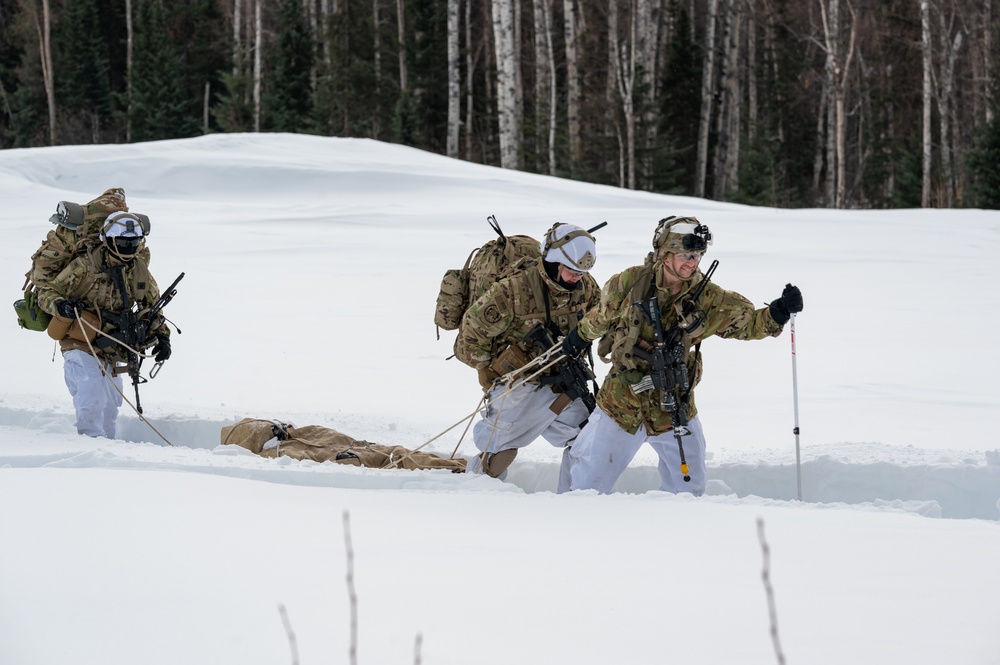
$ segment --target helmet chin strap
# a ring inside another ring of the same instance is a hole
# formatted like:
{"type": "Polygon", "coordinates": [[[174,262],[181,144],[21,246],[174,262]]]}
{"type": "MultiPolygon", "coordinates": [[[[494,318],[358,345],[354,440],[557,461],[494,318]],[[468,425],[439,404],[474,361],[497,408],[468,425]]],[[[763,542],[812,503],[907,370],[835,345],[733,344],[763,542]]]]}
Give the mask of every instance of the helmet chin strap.
{"type": "Polygon", "coordinates": [[[670,264],[668,260],[672,253],[666,253],[660,262],[665,273],[670,276],[676,278],[678,283],[682,283],[691,277],[685,278],[676,271],[670,264]]]}
{"type": "Polygon", "coordinates": [[[119,252],[114,242],[109,239],[110,238],[105,237],[103,243],[104,246],[109,253],[124,263],[130,263],[138,253],[138,249],[134,252],[130,254],[123,254],[119,252]]]}

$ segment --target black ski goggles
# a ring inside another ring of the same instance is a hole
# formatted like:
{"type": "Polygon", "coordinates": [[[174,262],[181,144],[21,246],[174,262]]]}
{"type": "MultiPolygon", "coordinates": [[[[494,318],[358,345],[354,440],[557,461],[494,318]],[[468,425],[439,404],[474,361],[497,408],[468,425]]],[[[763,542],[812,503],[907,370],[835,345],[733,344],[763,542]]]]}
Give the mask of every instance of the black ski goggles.
{"type": "Polygon", "coordinates": [[[140,247],[143,241],[143,236],[117,236],[110,239],[115,249],[119,254],[128,255],[136,253],[140,247]]]}

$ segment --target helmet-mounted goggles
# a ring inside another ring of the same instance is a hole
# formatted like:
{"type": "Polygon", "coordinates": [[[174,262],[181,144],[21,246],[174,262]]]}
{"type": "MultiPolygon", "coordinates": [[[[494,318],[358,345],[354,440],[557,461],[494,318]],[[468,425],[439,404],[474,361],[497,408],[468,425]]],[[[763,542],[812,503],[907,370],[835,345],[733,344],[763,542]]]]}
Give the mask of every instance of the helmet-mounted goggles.
{"type": "Polygon", "coordinates": [[[669,217],[660,221],[654,234],[653,244],[657,257],[668,253],[687,252],[705,252],[712,241],[712,235],[707,226],[692,217],[669,217]]]}
{"type": "Polygon", "coordinates": [[[680,240],[682,249],[689,251],[706,251],[708,246],[712,244],[712,234],[707,226],[703,224],[685,223],[680,223],[669,228],[669,233],[678,235],[683,237],[680,240]]]}

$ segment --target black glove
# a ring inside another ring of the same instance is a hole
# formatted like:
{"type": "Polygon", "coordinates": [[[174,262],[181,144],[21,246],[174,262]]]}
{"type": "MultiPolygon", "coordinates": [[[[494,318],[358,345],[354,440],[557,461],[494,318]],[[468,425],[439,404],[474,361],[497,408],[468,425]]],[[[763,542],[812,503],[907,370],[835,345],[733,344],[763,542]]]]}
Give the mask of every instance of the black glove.
{"type": "Polygon", "coordinates": [[[64,318],[71,319],[77,319],[77,311],[82,312],[84,308],[83,303],[79,298],[69,298],[71,299],[61,300],[56,303],[56,308],[59,315],[64,318]]]}
{"type": "Polygon", "coordinates": [[[586,350],[590,348],[591,342],[583,340],[579,334],[577,328],[573,328],[570,332],[566,334],[562,341],[562,350],[565,355],[569,357],[576,357],[586,350]]]}
{"type": "Polygon", "coordinates": [[[163,334],[159,334],[155,336],[156,343],[152,349],[152,353],[156,362],[163,362],[171,357],[171,347],[169,337],[163,334]]]}
{"type": "Polygon", "coordinates": [[[801,312],[803,308],[803,298],[799,288],[791,284],[787,284],[782,293],[781,297],[770,303],[769,307],[771,315],[775,322],[782,326],[790,319],[791,314],[801,312]]]}

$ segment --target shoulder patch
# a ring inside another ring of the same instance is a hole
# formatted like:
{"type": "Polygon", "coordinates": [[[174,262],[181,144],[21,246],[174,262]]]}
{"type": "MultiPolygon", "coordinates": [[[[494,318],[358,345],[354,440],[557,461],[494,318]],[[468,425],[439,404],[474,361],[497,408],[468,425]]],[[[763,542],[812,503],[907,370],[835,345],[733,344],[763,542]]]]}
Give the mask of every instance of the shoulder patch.
{"type": "Polygon", "coordinates": [[[486,323],[491,325],[495,324],[501,320],[501,314],[496,304],[492,303],[485,308],[482,314],[482,318],[486,323]]]}

